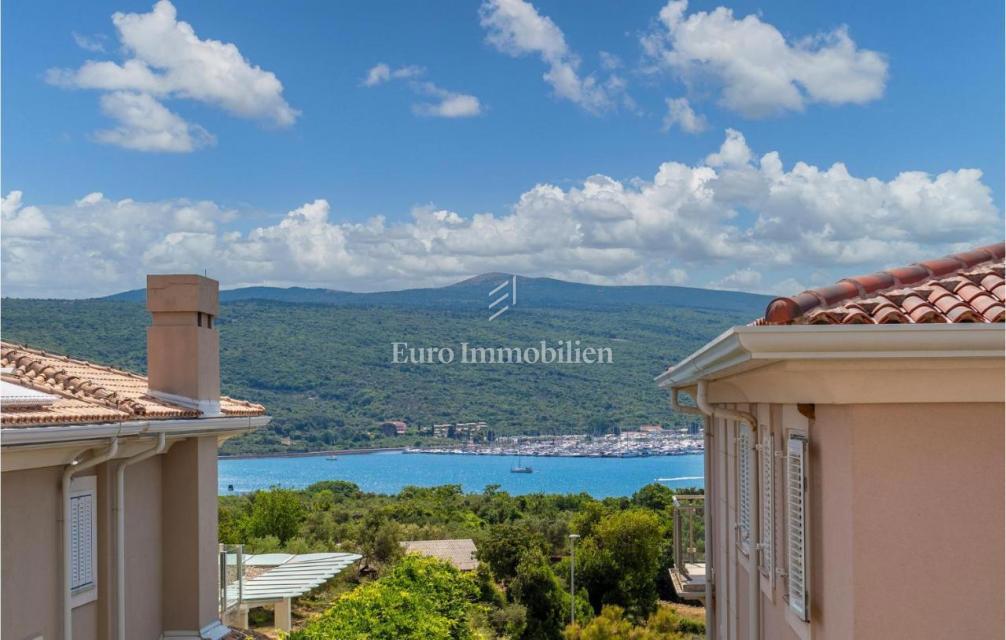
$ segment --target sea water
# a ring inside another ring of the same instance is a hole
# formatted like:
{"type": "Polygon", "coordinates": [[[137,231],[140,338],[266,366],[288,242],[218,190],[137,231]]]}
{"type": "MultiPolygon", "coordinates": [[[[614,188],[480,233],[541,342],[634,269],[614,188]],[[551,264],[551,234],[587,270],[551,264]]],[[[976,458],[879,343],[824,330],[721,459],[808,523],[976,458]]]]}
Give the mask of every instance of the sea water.
{"type": "Polygon", "coordinates": [[[672,488],[699,487],[703,485],[703,454],[624,458],[555,457],[523,457],[520,464],[533,467],[533,474],[511,473],[510,469],[517,464],[517,458],[508,456],[429,454],[407,454],[400,452],[380,452],[365,454],[338,455],[335,461],[324,456],[221,459],[219,463],[219,491],[222,495],[280,486],[288,488],[302,488],[321,480],[344,480],[355,483],[365,492],[390,494],[396,493],[406,486],[433,486],[459,483],[465,492],[481,492],[488,485],[496,484],[513,495],[535,493],[587,493],[595,497],[629,496],[648,483],[658,482],[672,488]]]}

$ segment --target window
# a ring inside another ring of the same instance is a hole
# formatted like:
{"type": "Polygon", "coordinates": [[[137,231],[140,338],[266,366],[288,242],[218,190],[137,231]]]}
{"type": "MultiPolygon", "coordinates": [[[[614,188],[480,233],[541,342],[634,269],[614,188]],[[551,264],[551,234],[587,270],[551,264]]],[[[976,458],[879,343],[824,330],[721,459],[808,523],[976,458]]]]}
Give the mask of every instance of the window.
{"type": "Polygon", "coordinates": [[[745,423],[740,423],[737,440],[737,455],[738,465],[737,469],[738,511],[738,537],[743,552],[750,553],[749,545],[751,537],[751,523],[752,509],[751,498],[752,466],[752,429],[745,423]]]}
{"type": "Polygon", "coordinates": [[[791,433],[788,437],[786,456],[786,489],[788,584],[788,597],[790,609],[802,620],[808,620],[806,525],[806,499],[807,483],[806,460],[807,443],[806,436],[801,433],[791,433]]]}
{"type": "Polygon", "coordinates": [[[774,570],[774,488],[773,439],[769,426],[763,426],[759,428],[760,436],[759,460],[761,476],[760,532],[761,554],[760,558],[761,562],[760,567],[764,574],[772,579],[774,570]]]}
{"type": "MultiPolygon", "coordinates": [[[[69,572],[71,590],[76,594],[83,592],[94,592],[97,580],[96,567],[97,538],[96,531],[96,515],[97,503],[94,476],[74,479],[71,486],[69,532],[70,560],[69,572]]],[[[88,602],[92,598],[74,599],[74,605],[88,602]]]]}

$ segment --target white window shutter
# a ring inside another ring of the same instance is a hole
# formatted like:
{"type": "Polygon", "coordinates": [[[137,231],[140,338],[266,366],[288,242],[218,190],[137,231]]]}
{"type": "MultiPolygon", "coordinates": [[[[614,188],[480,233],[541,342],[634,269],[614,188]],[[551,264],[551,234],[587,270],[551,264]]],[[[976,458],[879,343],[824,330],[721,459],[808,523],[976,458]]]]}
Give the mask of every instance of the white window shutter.
{"type": "Polygon", "coordinates": [[[71,588],[75,590],[95,583],[94,567],[95,527],[94,508],[94,492],[86,492],[71,496],[70,543],[70,549],[71,561],[70,566],[71,588]]]}
{"type": "Polygon", "coordinates": [[[806,516],[806,455],[807,445],[806,438],[800,434],[790,434],[787,445],[786,484],[787,510],[788,600],[790,609],[802,620],[808,620],[808,594],[806,558],[806,516]]]}
{"type": "Polygon", "coordinates": [[[760,452],[761,488],[760,541],[762,546],[761,559],[761,567],[763,572],[771,578],[774,572],[774,481],[774,462],[773,440],[771,432],[767,426],[759,430],[762,434],[760,452]]]}
{"type": "Polygon", "coordinates": [[[739,540],[743,551],[749,552],[749,545],[751,537],[751,508],[752,458],[751,454],[752,438],[752,431],[746,423],[741,423],[738,431],[737,446],[737,454],[738,464],[737,473],[738,477],[737,482],[738,495],[737,499],[738,509],[738,530],[739,540]]]}

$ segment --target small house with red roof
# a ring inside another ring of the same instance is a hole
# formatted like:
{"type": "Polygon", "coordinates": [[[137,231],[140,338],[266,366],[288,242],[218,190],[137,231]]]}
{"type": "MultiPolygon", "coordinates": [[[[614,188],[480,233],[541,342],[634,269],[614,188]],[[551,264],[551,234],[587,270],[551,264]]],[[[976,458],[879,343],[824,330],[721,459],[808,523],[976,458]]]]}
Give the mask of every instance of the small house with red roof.
{"type": "Polygon", "coordinates": [[[758,640],[968,638],[1002,637],[1004,620],[1004,395],[1005,244],[995,245],[841,281],[836,284],[771,301],[763,317],[746,326],[732,328],[669,369],[657,379],[680,411],[705,416],[705,562],[672,568],[675,584],[705,600],[708,638],[758,640]]]}

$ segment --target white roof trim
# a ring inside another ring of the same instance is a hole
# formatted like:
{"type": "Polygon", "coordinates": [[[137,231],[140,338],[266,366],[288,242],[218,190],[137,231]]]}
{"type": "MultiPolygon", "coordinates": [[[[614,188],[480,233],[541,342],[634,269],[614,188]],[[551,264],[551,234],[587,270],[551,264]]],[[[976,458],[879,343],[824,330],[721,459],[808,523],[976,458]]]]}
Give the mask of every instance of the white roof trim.
{"type": "Polygon", "coordinates": [[[680,387],[694,384],[699,380],[711,380],[784,360],[955,358],[1003,358],[1006,351],[1006,327],[1001,323],[968,324],[960,323],[939,324],[739,326],[728,330],[656,378],[659,387],[680,387]]]}

